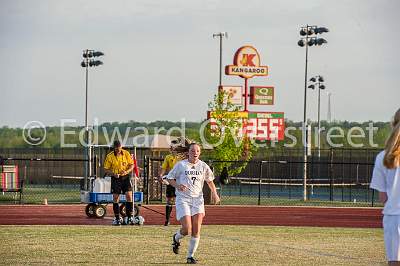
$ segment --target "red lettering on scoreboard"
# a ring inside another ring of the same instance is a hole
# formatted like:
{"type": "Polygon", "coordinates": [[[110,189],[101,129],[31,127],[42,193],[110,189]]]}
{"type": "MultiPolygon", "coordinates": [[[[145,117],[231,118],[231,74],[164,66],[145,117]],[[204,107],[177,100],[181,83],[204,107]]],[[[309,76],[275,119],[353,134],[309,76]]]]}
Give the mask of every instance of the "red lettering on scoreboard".
{"type": "MultiPolygon", "coordinates": [[[[242,128],[239,134],[240,137],[246,135],[251,138],[261,140],[278,140],[276,141],[284,140],[284,133],[285,129],[284,122],[284,113],[280,112],[237,112],[235,115],[236,119],[242,121],[242,128]]],[[[217,129],[218,127],[217,119],[212,112],[208,112],[207,116],[210,121],[211,128],[217,129]]]]}

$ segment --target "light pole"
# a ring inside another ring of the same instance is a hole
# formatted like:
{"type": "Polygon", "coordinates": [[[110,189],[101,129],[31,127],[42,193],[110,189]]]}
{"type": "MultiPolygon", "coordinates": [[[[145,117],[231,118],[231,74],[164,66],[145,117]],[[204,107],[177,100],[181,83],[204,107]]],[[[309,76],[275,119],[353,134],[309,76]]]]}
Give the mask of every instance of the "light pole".
{"type": "Polygon", "coordinates": [[[219,60],[220,62],[219,77],[219,86],[222,86],[222,41],[223,37],[229,38],[228,37],[228,33],[226,32],[221,32],[213,34],[213,38],[218,37],[219,37],[220,45],[220,56],[219,60]]]}
{"type": "Polygon", "coordinates": [[[323,84],[324,80],[325,79],[321,76],[320,75],[313,77],[309,80],[315,84],[312,84],[307,87],[313,89],[319,88],[318,89],[318,138],[317,142],[318,152],[318,158],[322,157],[321,156],[321,149],[320,147],[321,143],[320,130],[321,126],[320,121],[320,91],[325,89],[325,85],[323,84]]]}
{"type": "Polygon", "coordinates": [[[302,37],[298,42],[299,47],[306,47],[305,62],[305,70],[304,95],[303,130],[303,137],[304,151],[303,158],[304,156],[303,177],[303,200],[306,201],[307,199],[307,146],[308,148],[307,142],[307,138],[306,134],[307,124],[306,126],[307,120],[306,110],[307,104],[306,106],[307,100],[307,84],[308,50],[308,46],[321,45],[328,42],[324,39],[313,36],[314,35],[321,34],[330,31],[324,27],[313,26],[307,25],[300,28],[300,35],[306,37],[302,37]]]}
{"type": "Polygon", "coordinates": [[[332,93],[330,92],[328,92],[328,107],[327,116],[327,120],[330,124],[332,121],[331,105],[331,99],[332,93]]]}
{"type": "Polygon", "coordinates": [[[85,145],[86,143],[85,152],[85,158],[87,161],[85,167],[84,189],[88,191],[89,185],[88,179],[92,174],[92,159],[91,148],[89,142],[89,138],[88,115],[88,71],[89,67],[93,67],[102,65],[103,63],[102,61],[92,59],[95,57],[103,56],[104,54],[103,52],[87,49],[83,51],[83,60],[80,65],[86,69],[85,88],[85,145]]]}

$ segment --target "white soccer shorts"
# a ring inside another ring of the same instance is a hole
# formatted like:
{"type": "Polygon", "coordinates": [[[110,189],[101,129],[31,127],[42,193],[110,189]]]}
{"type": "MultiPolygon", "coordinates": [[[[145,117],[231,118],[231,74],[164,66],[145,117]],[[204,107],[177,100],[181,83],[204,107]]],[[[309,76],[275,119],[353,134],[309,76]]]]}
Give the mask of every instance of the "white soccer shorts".
{"type": "Polygon", "coordinates": [[[201,213],[205,214],[204,200],[202,196],[198,198],[186,199],[183,200],[178,198],[176,200],[176,218],[179,222],[182,217],[187,216],[193,216],[199,213],[201,213]]]}
{"type": "Polygon", "coordinates": [[[384,215],[383,219],[384,235],[385,248],[386,252],[387,260],[390,261],[400,261],[400,215],[384,215]]]}

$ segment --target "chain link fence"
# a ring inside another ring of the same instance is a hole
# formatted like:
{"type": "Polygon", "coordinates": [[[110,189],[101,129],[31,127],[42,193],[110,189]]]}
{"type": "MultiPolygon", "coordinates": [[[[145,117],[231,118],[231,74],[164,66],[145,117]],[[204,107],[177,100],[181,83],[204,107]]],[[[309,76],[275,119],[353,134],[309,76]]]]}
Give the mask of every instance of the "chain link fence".
{"type": "MultiPolygon", "coordinates": [[[[31,204],[52,203],[80,203],[80,192],[84,187],[84,179],[87,162],[85,158],[84,148],[65,148],[51,149],[45,148],[19,149],[10,149],[0,148],[0,154],[6,165],[14,165],[18,166],[19,172],[19,179],[23,181],[23,185],[21,199],[21,203],[31,204]]],[[[105,157],[112,149],[108,147],[93,147],[93,174],[100,177],[104,176],[103,164],[105,157]]],[[[0,203],[19,203],[20,194],[16,192],[0,192],[0,203]]],[[[136,153],[137,160],[139,165],[143,165],[143,159],[146,154],[153,154],[149,149],[129,148],[125,148],[132,153],[136,153]]],[[[143,182],[140,182],[139,187],[143,187],[143,182]]]]}
{"type": "MultiPolygon", "coordinates": [[[[239,174],[229,177],[230,182],[224,185],[219,182],[220,173],[215,173],[217,187],[222,199],[222,204],[263,205],[313,205],[376,206],[378,195],[369,186],[373,168],[374,159],[379,150],[371,149],[333,149],[321,150],[320,157],[317,150],[312,150],[312,156],[308,156],[306,187],[303,178],[303,170],[304,166],[302,149],[269,149],[258,154],[256,158],[249,162],[235,161],[214,161],[207,159],[207,152],[202,159],[215,169],[219,169],[218,164],[228,165],[229,170],[239,167],[245,163],[246,167],[239,174]],[[305,186],[307,192],[307,202],[302,200],[305,186]]],[[[83,178],[87,162],[84,156],[84,148],[47,149],[43,148],[25,149],[0,149],[0,155],[4,158],[8,158],[5,163],[9,165],[18,165],[20,178],[24,181],[22,196],[22,203],[33,204],[42,204],[46,198],[47,203],[80,203],[80,191],[83,187],[83,178]]],[[[149,149],[127,148],[131,153],[135,153],[143,177],[138,184],[139,191],[144,191],[144,203],[162,203],[165,199],[165,186],[158,181],[159,171],[166,151],[156,153],[149,149]]],[[[100,177],[104,175],[102,164],[106,155],[111,149],[107,147],[95,147],[93,151],[93,173],[100,177]]],[[[0,203],[14,203],[19,202],[19,194],[12,192],[0,192],[0,203]]]]}
{"type": "MultiPolygon", "coordinates": [[[[303,177],[304,168],[303,149],[288,149],[284,150],[268,150],[268,156],[247,162],[241,161],[215,161],[204,159],[210,167],[221,169],[218,165],[229,165],[227,170],[247,165],[239,174],[229,177],[229,184],[223,184],[220,180],[220,173],[215,173],[217,186],[221,197],[222,204],[259,205],[323,205],[346,206],[373,206],[380,205],[378,201],[378,194],[369,188],[375,157],[379,151],[374,149],[361,149],[357,150],[347,149],[334,149],[320,150],[320,157],[317,150],[313,151],[313,155],[308,157],[307,166],[307,179],[305,184],[303,177]],[[303,200],[305,189],[307,201],[303,200]]],[[[147,202],[156,201],[163,201],[163,194],[166,186],[157,181],[162,158],[147,158],[144,165],[148,169],[146,177],[147,202]]]]}

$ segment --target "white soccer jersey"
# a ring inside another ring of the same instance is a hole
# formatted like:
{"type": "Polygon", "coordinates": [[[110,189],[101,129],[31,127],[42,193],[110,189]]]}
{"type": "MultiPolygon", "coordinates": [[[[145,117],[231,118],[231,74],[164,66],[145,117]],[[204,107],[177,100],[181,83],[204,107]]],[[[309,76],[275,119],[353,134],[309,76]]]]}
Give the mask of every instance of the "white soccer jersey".
{"type": "Polygon", "coordinates": [[[204,162],[200,160],[194,164],[190,163],[187,159],[178,162],[170,172],[167,177],[167,179],[175,179],[177,184],[178,185],[182,184],[189,188],[185,191],[180,191],[176,189],[177,200],[180,198],[195,198],[203,196],[203,189],[204,181],[214,181],[214,175],[209,166],[204,162]]]}
{"type": "Polygon", "coordinates": [[[377,155],[374,168],[371,182],[370,187],[379,191],[387,193],[388,199],[385,205],[383,210],[383,214],[388,215],[400,215],[400,167],[389,169],[384,166],[383,161],[385,153],[384,150],[377,155]]]}

